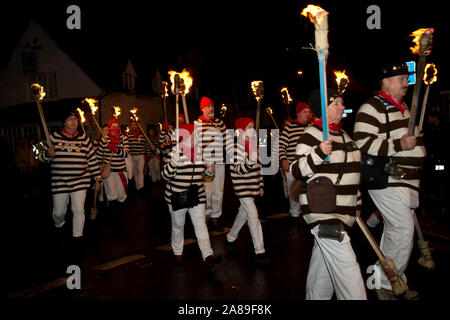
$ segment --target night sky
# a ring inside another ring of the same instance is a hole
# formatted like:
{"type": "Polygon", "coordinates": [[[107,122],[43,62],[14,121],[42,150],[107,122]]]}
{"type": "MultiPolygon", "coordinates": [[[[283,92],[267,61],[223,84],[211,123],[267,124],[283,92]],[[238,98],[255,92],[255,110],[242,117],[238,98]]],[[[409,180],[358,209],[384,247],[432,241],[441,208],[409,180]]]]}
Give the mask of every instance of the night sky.
{"type": "Polygon", "coordinates": [[[251,103],[250,81],[263,79],[265,86],[265,103],[275,107],[282,105],[279,90],[284,85],[288,86],[295,101],[307,100],[310,92],[319,87],[317,57],[314,51],[302,49],[314,43],[314,25],[299,13],[309,4],[319,5],[329,12],[329,32],[330,54],[328,62],[328,84],[335,85],[333,71],[345,69],[350,78],[346,101],[357,108],[370,93],[379,89],[376,77],[381,60],[399,59],[405,61],[418,60],[410,52],[409,48],[412,44],[411,32],[422,27],[435,27],[433,50],[428,62],[434,62],[439,70],[439,82],[432,87],[435,92],[450,89],[445,46],[449,30],[446,10],[439,1],[424,1],[421,6],[409,1],[271,1],[195,1],[190,2],[170,1],[112,2],[82,1],[35,2],[28,5],[19,1],[2,10],[1,30],[4,46],[1,58],[2,66],[30,18],[35,17],[52,36],[59,40],[63,47],[70,48],[70,54],[86,65],[100,58],[109,65],[114,66],[115,53],[128,56],[135,66],[138,76],[138,86],[151,88],[151,80],[157,67],[160,69],[164,80],[168,80],[167,71],[173,68],[191,70],[201,95],[208,95],[217,101],[232,103],[232,87],[243,93],[246,103],[251,103]],[[65,9],[72,4],[78,4],[81,9],[81,30],[67,30],[66,23],[68,16],[65,9]],[[366,11],[370,4],[377,4],[381,10],[381,30],[369,30],[365,24],[369,16],[366,11]],[[90,51],[80,43],[91,45],[95,52],[90,51]],[[299,69],[303,70],[303,76],[296,75],[299,69]]]}

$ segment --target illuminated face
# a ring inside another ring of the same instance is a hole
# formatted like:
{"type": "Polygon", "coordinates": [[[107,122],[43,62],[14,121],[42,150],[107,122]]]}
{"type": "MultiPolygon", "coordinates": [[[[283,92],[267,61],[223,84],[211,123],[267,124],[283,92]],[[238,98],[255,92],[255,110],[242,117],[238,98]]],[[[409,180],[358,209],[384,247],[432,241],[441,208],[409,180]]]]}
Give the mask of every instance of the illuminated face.
{"type": "Polygon", "coordinates": [[[64,125],[65,129],[69,131],[73,131],[77,129],[78,125],[78,117],[73,115],[72,115],[65,120],[64,125]]]}
{"type": "Polygon", "coordinates": [[[408,82],[408,75],[397,75],[399,76],[395,76],[383,79],[383,83],[386,92],[395,98],[400,99],[406,96],[407,90],[409,85],[408,82]]]}
{"type": "Polygon", "coordinates": [[[305,123],[309,122],[310,119],[312,114],[310,109],[308,108],[306,108],[301,111],[301,112],[297,114],[297,120],[301,123],[305,123]]]}
{"type": "Polygon", "coordinates": [[[177,118],[179,119],[179,124],[185,124],[186,122],[185,123],[185,119],[186,118],[182,117],[177,118]]]}
{"type": "Polygon", "coordinates": [[[204,116],[208,119],[212,119],[214,116],[214,107],[211,103],[210,105],[205,106],[202,110],[204,116]]]}
{"type": "Polygon", "coordinates": [[[345,108],[343,104],[343,99],[340,97],[338,97],[328,106],[327,111],[327,117],[329,122],[332,123],[337,123],[341,121],[345,108]]]}
{"type": "Polygon", "coordinates": [[[111,125],[111,129],[118,128],[116,129],[120,129],[120,127],[119,123],[115,122],[111,125]]]}

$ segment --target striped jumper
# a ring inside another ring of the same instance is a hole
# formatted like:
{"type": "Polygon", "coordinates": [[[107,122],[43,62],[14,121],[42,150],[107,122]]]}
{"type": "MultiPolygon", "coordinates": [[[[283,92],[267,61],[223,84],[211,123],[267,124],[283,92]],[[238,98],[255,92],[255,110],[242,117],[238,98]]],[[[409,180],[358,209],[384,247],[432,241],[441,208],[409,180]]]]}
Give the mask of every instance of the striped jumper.
{"type": "Polygon", "coordinates": [[[290,164],[295,160],[295,156],[297,144],[307,125],[302,125],[293,121],[288,123],[282,132],[279,141],[279,158],[280,162],[284,160],[288,160],[290,164]]]}
{"type": "Polygon", "coordinates": [[[230,172],[235,193],[238,198],[256,197],[260,196],[260,189],[264,187],[264,181],[261,172],[261,163],[252,163],[249,161],[249,157],[245,150],[243,143],[236,143],[234,145],[234,164],[230,166],[230,172]]]}
{"type": "Polygon", "coordinates": [[[171,131],[168,131],[164,129],[160,131],[158,142],[160,152],[162,153],[163,163],[166,163],[169,159],[169,154],[173,146],[171,139],[171,131]]]}
{"type": "Polygon", "coordinates": [[[323,132],[322,127],[315,125],[306,128],[304,133],[298,144],[296,153],[299,157],[291,166],[298,166],[301,176],[308,182],[319,176],[325,176],[335,183],[345,159],[345,150],[347,150],[347,161],[344,173],[340,182],[336,190],[337,197],[336,202],[336,212],[332,213],[313,213],[308,206],[306,193],[300,194],[300,200],[302,212],[305,220],[310,228],[314,228],[318,224],[325,221],[334,221],[339,220],[343,222],[347,228],[351,227],[355,221],[356,211],[361,209],[361,197],[359,189],[361,164],[361,153],[348,135],[343,130],[336,132],[329,130],[328,135],[328,139],[332,140],[332,152],[329,157],[329,164],[322,164],[326,156],[321,150],[319,146],[323,138],[323,132]],[[341,134],[344,134],[345,140],[345,146],[341,134]]]}
{"type": "Polygon", "coordinates": [[[55,146],[55,155],[52,159],[47,157],[43,151],[39,156],[40,161],[51,162],[51,190],[53,194],[64,193],[69,193],[90,188],[91,177],[96,179],[100,178],[100,172],[96,156],[90,138],[84,133],[79,134],[73,138],[69,138],[58,131],[50,135],[52,145],[55,146]]]}
{"type": "Polygon", "coordinates": [[[191,184],[196,184],[199,188],[199,204],[206,204],[206,195],[204,185],[204,178],[212,176],[208,172],[204,161],[196,161],[193,163],[184,155],[180,155],[180,162],[176,163],[170,160],[170,152],[168,162],[163,166],[162,176],[167,182],[164,198],[167,204],[171,204],[170,196],[172,195],[172,192],[183,192],[187,190],[191,184]]]}
{"type": "Polygon", "coordinates": [[[122,134],[120,140],[119,144],[117,145],[118,151],[116,152],[111,152],[108,148],[110,141],[109,136],[102,137],[99,146],[97,150],[97,157],[99,162],[110,163],[110,172],[121,172],[126,171],[125,159],[129,153],[129,148],[128,137],[122,134]]]}
{"type": "MultiPolygon", "coordinates": [[[[410,116],[410,111],[406,108],[403,116],[401,111],[380,96],[376,95],[367,100],[360,108],[357,113],[355,121],[354,136],[355,142],[363,153],[375,156],[392,156],[400,168],[405,168],[407,173],[406,177],[400,180],[390,176],[388,180],[388,187],[407,187],[419,192],[420,177],[420,173],[417,169],[422,167],[425,159],[426,153],[422,137],[417,137],[417,143],[415,148],[411,150],[402,151],[400,141],[402,136],[408,132],[408,124],[410,116]],[[385,107],[388,113],[390,134],[390,139],[386,141],[386,124],[385,107]]],[[[418,132],[417,126],[415,132],[418,132]]]]}
{"type": "Polygon", "coordinates": [[[201,144],[203,157],[206,161],[210,162],[214,162],[218,164],[225,164],[224,150],[226,138],[226,127],[223,121],[217,118],[211,121],[204,121],[199,119],[194,121],[194,135],[196,139],[201,139],[201,144]]]}
{"type": "Polygon", "coordinates": [[[146,156],[150,156],[152,153],[152,151],[148,142],[144,136],[144,135],[140,134],[137,138],[132,134],[128,134],[129,151],[132,156],[142,155],[146,156]]]}

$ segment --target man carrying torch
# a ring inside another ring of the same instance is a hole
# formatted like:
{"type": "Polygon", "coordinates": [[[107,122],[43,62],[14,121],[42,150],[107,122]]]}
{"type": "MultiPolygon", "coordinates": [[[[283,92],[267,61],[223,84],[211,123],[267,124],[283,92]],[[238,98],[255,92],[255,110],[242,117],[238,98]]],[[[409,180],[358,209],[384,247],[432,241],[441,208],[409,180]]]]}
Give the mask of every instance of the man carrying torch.
{"type": "Polygon", "coordinates": [[[51,185],[53,204],[53,211],[52,216],[57,232],[57,236],[62,242],[64,233],[63,228],[68,204],[70,199],[73,216],[72,229],[72,243],[74,251],[74,262],[79,263],[85,217],[85,206],[86,192],[91,184],[91,177],[95,178],[95,188],[97,192],[102,186],[102,181],[95,152],[89,137],[85,133],[81,133],[77,130],[79,123],[79,113],[74,109],[64,115],[63,120],[64,127],[59,131],[54,132],[50,135],[51,145],[46,151],[40,154],[39,159],[41,161],[50,163],[52,180],[51,185]]]}

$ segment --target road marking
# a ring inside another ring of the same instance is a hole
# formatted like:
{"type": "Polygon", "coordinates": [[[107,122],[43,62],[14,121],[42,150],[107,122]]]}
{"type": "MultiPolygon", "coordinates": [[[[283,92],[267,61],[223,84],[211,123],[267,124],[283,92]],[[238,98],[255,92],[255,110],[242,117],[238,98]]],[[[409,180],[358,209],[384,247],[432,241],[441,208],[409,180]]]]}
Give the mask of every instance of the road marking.
{"type": "Polygon", "coordinates": [[[271,219],[278,219],[283,218],[291,215],[287,213],[279,213],[271,216],[267,216],[266,218],[271,219]]]}
{"type": "MultiPolygon", "coordinates": [[[[158,249],[156,250],[170,251],[172,249],[171,244],[167,244],[165,245],[159,246],[154,249],[158,249]]],[[[184,242],[184,246],[197,242],[195,239],[185,239],[184,242]]]]}
{"type": "Polygon", "coordinates": [[[13,293],[8,296],[10,298],[28,298],[40,295],[41,294],[52,289],[65,285],[66,285],[67,280],[69,278],[65,276],[31,288],[29,288],[17,293],[13,293]]]}
{"type": "Polygon", "coordinates": [[[147,256],[143,255],[135,254],[137,255],[132,255],[123,257],[106,263],[99,265],[93,267],[93,269],[103,271],[109,270],[116,267],[124,264],[142,259],[146,257],[147,256]]]}

